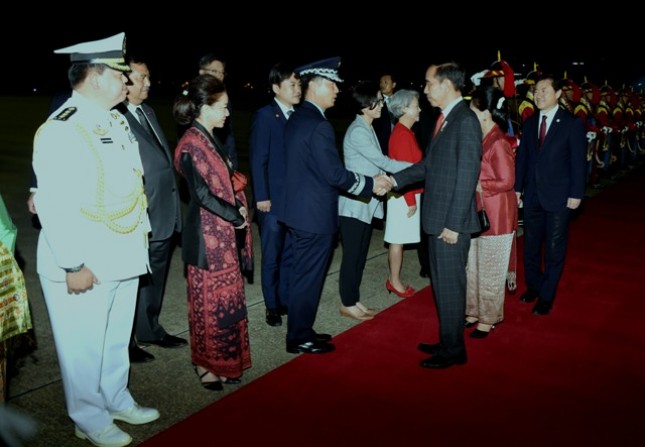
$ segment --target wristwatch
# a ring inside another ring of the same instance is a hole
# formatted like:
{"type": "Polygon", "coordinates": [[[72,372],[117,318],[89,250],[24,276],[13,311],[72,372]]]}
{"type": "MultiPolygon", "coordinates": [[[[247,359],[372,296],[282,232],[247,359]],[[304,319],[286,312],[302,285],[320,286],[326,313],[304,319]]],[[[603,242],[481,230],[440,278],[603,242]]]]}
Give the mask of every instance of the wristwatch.
{"type": "Polygon", "coordinates": [[[84,266],[84,263],[83,263],[78,266],[70,268],[63,268],[64,271],[68,273],[74,273],[78,272],[82,270],[84,266]]]}

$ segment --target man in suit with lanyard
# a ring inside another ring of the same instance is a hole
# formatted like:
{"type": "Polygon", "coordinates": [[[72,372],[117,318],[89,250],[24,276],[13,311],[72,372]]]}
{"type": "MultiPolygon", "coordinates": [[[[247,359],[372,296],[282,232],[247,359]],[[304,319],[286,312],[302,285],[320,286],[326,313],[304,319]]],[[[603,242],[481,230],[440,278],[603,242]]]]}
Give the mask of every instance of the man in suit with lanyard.
{"type": "Polygon", "coordinates": [[[275,97],[271,103],[261,108],[255,113],[251,127],[250,142],[250,162],[254,196],[261,240],[262,262],[261,272],[262,290],[266,308],[266,323],[271,326],[282,326],[282,315],[286,314],[288,307],[288,288],[292,257],[291,252],[291,242],[286,226],[281,222],[284,211],[284,190],[285,164],[284,131],[287,121],[302,97],[300,81],[293,69],[282,64],[277,64],[270,71],[268,79],[275,97]]]}
{"type": "Polygon", "coordinates": [[[557,88],[553,75],[543,75],[538,78],[534,95],[536,105],[539,111],[526,120],[518,149],[515,189],[518,200],[523,192],[524,216],[524,258],[526,290],[519,299],[526,304],[537,300],[532,313],[540,316],[547,315],[551,310],[560,277],[563,270],[567,244],[568,226],[571,211],[579,207],[585,191],[586,167],[586,139],[583,121],[557,105],[563,90],[557,88]]]}
{"type": "Polygon", "coordinates": [[[338,230],[338,199],[340,190],[364,197],[369,197],[374,193],[383,196],[392,186],[385,176],[368,177],[346,170],[339,156],[333,126],[325,118],[325,111],[333,106],[339,91],[337,83],[342,81],[337,73],[341,58],[330,58],[295,69],[301,79],[305,100],[289,119],[285,128],[286,175],[285,179],[284,222],[288,227],[292,239],[293,267],[290,278],[289,295],[289,311],[286,350],[291,353],[325,354],[334,350],[330,335],[316,333],[313,328],[327,268],[338,230]]]}
{"type": "Polygon", "coordinates": [[[423,368],[445,368],[466,363],[467,359],[464,340],[464,326],[466,295],[466,266],[470,244],[471,234],[480,230],[476,209],[475,192],[480,170],[482,131],[478,120],[462,97],[465,79],[465,71],[453,62],[429,66],[426,75],[424,92],[432,105],[442,109],[435,130],[435,135],[431,142],[424,160],[392,176],[397,189],[425,179],[425,192],[421,209],[423,230],[427,233],[430,259],[430,277],[438,313],[440,340],[438,344],[420,343],[419,350],[432,356],[419,363],[423,368]]]}
{"type": "Polygon", "coordinates": [[[142,344],[151,344],[166,348],[172,348],[188,345],[185,339],[168,334],[159,322],[166,279],[173,249],[175,232],[180,232],[182,225],[180,203],[169,146],[152,108],[143,102],[148,98],[151,83],[149,70],[145,62],[132,55],[127,55],[130,69],[127,100],[117,107],[126,118],[137,140],[139,152],[144,169],[144,185],[148,203],[148,213],[152,229],[149,239],[150,272],[140,278],[136,312],[132,338],[129,350],[131,362],[142,362],[154,360],[154,356],[138,346],[137,341],[142,344]]]}

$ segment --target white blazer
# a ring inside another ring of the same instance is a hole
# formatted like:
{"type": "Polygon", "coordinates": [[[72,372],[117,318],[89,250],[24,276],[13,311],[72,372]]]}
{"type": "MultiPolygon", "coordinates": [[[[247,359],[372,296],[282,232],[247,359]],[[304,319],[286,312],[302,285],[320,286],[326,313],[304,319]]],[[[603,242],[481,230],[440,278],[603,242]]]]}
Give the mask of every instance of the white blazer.
{"type": "MultiPolygon", "coordinates": [[[[384,173],[395,173],[411,165],[411,163],[391,159],[383,154],[375,132],[372,126],[368,124],[361,115],[357,115],[346,131],[343,143],[344,160],[346,169],[361,174],[372,177],[384,173]]],[[[369,224],[374,217],[383,218],[383,202],[374,196],[367,198],[344,194],[339,197],[339,215],[354,218],[369,224]]]]}

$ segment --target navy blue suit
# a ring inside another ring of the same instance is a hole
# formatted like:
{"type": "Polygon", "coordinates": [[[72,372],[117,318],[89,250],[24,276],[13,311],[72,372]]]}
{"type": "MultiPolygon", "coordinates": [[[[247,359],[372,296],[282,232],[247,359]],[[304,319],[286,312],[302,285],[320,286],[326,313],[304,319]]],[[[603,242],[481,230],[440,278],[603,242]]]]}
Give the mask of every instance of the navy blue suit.
{"type": "Polygon", "coordinates": [[[373,179],[352,172],[345,169],[340,158],[332,125],[327,121],[319,109],[309,101],[305,101],[289,119],[285,128],[285,147],[286,161],[284,221],[287,225],[292,236],[293,266],[289,288],[289,309],[287,343],[299,344],[314,341],[313,327],[327,267],[339,226],[338,203],[339,191],[346,191],[352,194],[367,197],[372,195],[373,179]]]}
{"type": "Polygon", "coordinates": [[[250,136],[250,163],[254,201],[258,202],[271,200],[271,208],[269,212],[256,211],[260,231],[262,258],[261,274],[262,288],[266,309],[276,309],[280,306],[288,306],[288,294],[289,274],[291,266],[291,242],[286,226],[283,222],[285,166],[284,131],[287,119],[274,99],[271,103],[259,109],[255,114],[252,122],[250,136]]]}
{"type": "Polygon", "coordinates": [[[525,243],[524,248],[525,282],[528,288],[537,293],[540,299],[547,302],[553,301],[557,287],[563,268],[566,251],[568,226],[570,210],[567,206],[568,198],[582,199],[585,191],[586,161],[586,141],[583,123],[575,116],[560,108],[556,113],[546,135],[543,145],[540,149],[538,140],[540,114],[536,113],[525,122],[517,154],[515,191],[523,193],[525,243]],[[542,270],[542,244],[544,248],[544,270],[542,270]]]}

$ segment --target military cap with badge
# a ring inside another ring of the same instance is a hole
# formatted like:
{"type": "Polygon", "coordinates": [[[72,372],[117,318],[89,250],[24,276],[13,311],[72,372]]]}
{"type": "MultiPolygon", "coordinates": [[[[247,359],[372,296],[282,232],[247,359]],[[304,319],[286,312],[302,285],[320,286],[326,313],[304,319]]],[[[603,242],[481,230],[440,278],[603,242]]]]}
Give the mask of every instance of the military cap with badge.
{"type": "Polygon", "coordinates": [[[295,69],[295,72],[300,76],[318,76],[323,77],[335,82],[344,82],[339,76],[338,68],[339,69],[341,61],[341,57],[332,57],[307,64],[295,69]]]}

